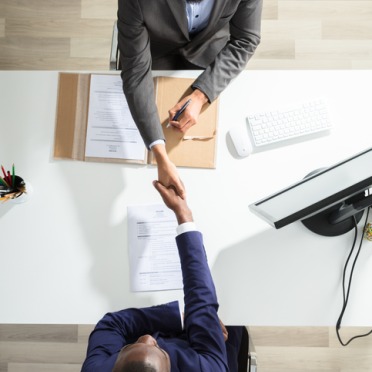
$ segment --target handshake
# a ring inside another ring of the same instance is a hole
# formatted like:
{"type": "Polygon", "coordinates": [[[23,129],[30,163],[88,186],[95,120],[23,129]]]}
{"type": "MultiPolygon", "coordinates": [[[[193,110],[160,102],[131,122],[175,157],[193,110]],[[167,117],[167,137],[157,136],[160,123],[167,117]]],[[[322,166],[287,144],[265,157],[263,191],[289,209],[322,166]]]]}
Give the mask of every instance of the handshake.
{"type": "MultiPolygon", "coordinates": [[[[179,225],[186,222],[193,222],[193,218],[192,213],[190,209],[187,204],[185,196],[185,190],[182,197],[178,192],[175,186],[171,185],[167,187],[163,185],[160,181],[152,181],[155,188],[159,193],[163,200],[166,206],[174,212],[176,216],[179,225]]],[[[183,188],[182,181],[181,183],[183,188]]]]}

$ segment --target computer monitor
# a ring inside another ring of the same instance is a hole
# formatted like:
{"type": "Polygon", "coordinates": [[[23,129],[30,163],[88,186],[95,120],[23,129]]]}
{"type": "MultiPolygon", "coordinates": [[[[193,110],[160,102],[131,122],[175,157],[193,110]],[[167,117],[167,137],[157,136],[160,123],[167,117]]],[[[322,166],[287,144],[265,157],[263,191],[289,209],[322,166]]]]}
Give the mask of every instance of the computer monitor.
{"type": "Polygon", "coordinates": [[[250,210],[273,226],[278,229],[299,220],[308,228],[315,233],[326,236],[338,236],[351,230],[355,225],[353,215],[359,223],[366,208],[372,205],[372,197],[369,193],[372,183],[372,147],[332,166],[312,172],[302,180],[286,188],[250,205],[250,210]]]}

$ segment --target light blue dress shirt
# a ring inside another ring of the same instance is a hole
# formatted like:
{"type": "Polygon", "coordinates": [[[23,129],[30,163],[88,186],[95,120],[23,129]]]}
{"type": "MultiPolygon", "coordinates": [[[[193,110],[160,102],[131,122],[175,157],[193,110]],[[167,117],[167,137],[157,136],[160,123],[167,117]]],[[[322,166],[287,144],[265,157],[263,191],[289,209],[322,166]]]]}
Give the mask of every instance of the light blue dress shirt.
{"type": "Polygon", "coordinates": [[[189,34],[194,34],[199,32],[203,30],[208,24],[214,4],[214,0],[204,0],[197,3],[191,3],[186,1],[186,11],[188,24],[188,28],[189,34]]]}

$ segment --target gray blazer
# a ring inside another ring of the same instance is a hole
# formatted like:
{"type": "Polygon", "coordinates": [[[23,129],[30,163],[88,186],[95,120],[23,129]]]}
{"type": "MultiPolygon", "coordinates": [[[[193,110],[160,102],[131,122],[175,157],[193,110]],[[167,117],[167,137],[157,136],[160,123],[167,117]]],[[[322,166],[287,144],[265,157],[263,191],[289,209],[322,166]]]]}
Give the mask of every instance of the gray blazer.
{"type": "Polygon", "coordinates": [[[198,88],[206,94],[210,102],[216,99],[226,87],[245,67],[260,41],[260,35],[262,0],[216,0],[208,26],[194,37],[190,38],[187,27],[187,20],[184,0],[118,0],[118,40],[122,69],[123,89],[134,120],[147,147],[154,140],[164,139],[155,101],[153,80],[151,71],[153,62],[173,54],[180,54],[188,61],[204,70],[193,84],[193,89],[198,88]]]}

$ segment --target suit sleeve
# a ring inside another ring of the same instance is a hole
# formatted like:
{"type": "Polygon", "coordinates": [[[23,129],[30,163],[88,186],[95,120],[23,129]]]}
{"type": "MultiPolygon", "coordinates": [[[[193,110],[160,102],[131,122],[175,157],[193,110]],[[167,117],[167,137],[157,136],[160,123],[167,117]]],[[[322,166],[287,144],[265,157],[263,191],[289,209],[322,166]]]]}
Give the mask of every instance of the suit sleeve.
{"type": "Polygon", "coordinates": [[[178,300],[170,303],[162,305],[139,309],[133,308],[107,314],[98,322],[89,339],[86,359],[82,367],[82,372],[111,372],[121,348],[127,344],[134,343],[140,336],[157,332],[172,333],[180,333],[182,330],[181,318],[179,309],[178,300]]]}
{"type": "Polygon", "coordinates": [[[262,10],[262,0],[242,0],[239,5],[229,24],[230,30],[230,39],[214,60],[196,80],[192,88],[198,88],[206,94],[210,102],[216,99],[219,95],[227,86],[245,67],[249,60],[253,55],[260,42],[261,16],[262,10]]]}
{"type": "Polygon", "coordinates": [[[137,0],[119,0],[118,5],[118,44],[120,51],[120,59],[122,67],[122,71],[121,75],[123,82],[123,89],[133,118],[147,147],[153,142],[160,139],[164,140],[164,136],[160,121],[155,99],[154,83],[151,71],[152,60],[150,49],[150,41],[148,33],[143,20],[142,12],[137,0]]]}
{"type": "Polygon", "coordinates": [[[185,308],[184,327],[191,347],[199,354],[200,358],[201,370],[210,371],[228,371],[226,349],[222,332],[217,313],[218,309],[218,305],[216,293],[212,277],[208,265],[201,234],[196,231],[180,234],[176,239],[180,257],[184,286],[184,296],[185,308]]]}

